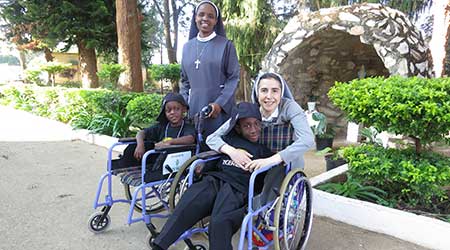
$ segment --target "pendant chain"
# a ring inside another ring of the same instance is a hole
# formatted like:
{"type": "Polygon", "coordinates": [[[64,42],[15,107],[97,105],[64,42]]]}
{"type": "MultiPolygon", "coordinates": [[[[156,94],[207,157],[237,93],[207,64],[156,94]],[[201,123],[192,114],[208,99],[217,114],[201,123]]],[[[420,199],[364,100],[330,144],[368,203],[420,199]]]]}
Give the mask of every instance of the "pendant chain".
{"type": "Polygon", "coordinates": [[[196,46],[196,57],[197,57],[194,63],[195,63],[195,68],[198,69],[199,69],[199,66],[201,63],[200,59],[207,46],[209,45],[209,42],[206,42],[206,43],[202,49],[201,48],[200,54],[198,53],[199,47],[199,43],[201,43],[197,41],[196,46]]]}

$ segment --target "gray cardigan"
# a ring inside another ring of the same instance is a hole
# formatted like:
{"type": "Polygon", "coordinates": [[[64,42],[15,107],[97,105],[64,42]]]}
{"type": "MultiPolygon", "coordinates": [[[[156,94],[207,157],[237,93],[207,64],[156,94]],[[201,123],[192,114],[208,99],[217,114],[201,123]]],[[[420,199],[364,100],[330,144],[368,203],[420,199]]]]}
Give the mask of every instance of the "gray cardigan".
{"type": "MultiPolygon", "coordinates": [[[[314,146],[314,137],[311,129],[308,124],[306,116],[302,108],[293,100],[285,98],[282,98],[279,108],[279,115],[276,121],[271,124],[291,123],[294,129],[294,134],[293,138],[294,142],[283,150],[278,152],[285,163],[292,163],[292,167],[304,169],[304,161],[303,157],[304,153],[314,146]]],[[[212,134],[207,137],[206,142],[211,149],[218,151],[225,143],[221,137],[225,134],[229,127],[230,120],[228,120],[212,134]]],[[[267,126],[270,124],[263,124],[263,126],[267,126]]]]}

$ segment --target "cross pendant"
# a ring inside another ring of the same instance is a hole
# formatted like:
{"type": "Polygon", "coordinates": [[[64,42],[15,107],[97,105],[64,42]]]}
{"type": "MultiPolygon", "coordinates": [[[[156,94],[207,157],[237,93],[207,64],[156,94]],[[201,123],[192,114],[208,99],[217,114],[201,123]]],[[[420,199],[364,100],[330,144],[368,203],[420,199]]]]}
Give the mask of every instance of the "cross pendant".
{"type": "Polygon", "coordinates": [[[195,64],[195,68],[198,69],[199,69],[199,64],[201,63],[199,59],[198,59],[194,62],[195,64]]]}

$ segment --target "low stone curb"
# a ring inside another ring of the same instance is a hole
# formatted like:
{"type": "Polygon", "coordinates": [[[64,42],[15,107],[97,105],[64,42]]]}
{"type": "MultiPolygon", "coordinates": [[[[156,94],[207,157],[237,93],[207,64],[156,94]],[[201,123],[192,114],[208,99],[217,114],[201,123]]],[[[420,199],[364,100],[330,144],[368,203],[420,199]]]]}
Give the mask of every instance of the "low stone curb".
{"type": "MultiPolygon", "coordinates": [[[[348,198],[313,189],[313,207],[315,215],[323,216],[368,230],[389,235],[407,241],[432,249],[443,250],[448,250],[450,245],[450,224],[440,220],[418,215],[411,213],[378,205],[368,202],[348,198]]],[[[346,163],[345,165],[311,178],[311,182],[313,187],[325,182],[330,179],[347,171],[348,167],[346,163]]]]}

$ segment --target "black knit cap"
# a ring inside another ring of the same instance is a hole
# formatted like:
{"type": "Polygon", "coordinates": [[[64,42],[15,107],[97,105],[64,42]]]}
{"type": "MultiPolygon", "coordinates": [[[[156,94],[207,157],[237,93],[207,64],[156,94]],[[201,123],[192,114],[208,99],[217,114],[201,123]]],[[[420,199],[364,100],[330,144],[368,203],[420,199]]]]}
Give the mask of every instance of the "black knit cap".
{"type": "Polygon", "coordinates": [[[169,122],[166,117],[165,112],[165,107],[167,103],[171,101],[175,101],[186,107],[186,109],[189,109],[189,107],[182,95],[177,93],[170,92],[164,97],[163,102],[161,106],[160,112],[157,118],[155,119],[161,123],[167,123],[169,122]]]}
{"type": "Polygon", "coordinates": [[[262,120],[261,114],[258,105],[253,103],[247,102],[241,102],[234,107],[231,113],[231,118],[230,125],[228,131],[224,134],[227,134],[232,131],[232,130],[236,125],[239,119],[248,118],[255,118],[260,121],[262,120]]]}

